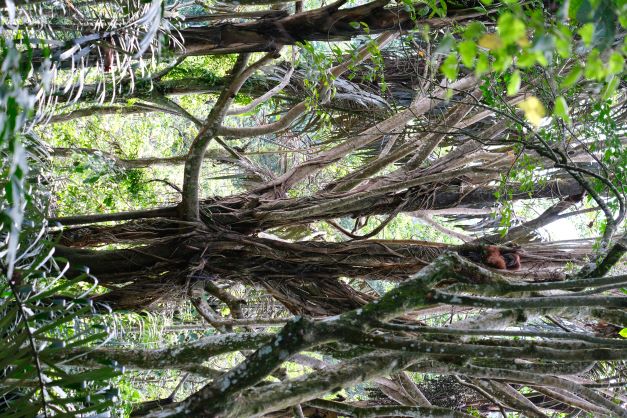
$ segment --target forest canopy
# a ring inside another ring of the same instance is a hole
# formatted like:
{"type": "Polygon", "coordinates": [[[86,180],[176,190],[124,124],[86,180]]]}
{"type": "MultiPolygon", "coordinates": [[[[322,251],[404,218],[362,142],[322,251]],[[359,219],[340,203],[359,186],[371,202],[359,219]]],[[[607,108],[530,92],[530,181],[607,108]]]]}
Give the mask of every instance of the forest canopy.
{"type": "Polygon", "coordinates": [[[488,417],[627,416],[627,231],[625,227],[627,112],[627,0],[336,0],[145,1],[141,0],[3,0],[0,11],[0,417],[488,417]]]}

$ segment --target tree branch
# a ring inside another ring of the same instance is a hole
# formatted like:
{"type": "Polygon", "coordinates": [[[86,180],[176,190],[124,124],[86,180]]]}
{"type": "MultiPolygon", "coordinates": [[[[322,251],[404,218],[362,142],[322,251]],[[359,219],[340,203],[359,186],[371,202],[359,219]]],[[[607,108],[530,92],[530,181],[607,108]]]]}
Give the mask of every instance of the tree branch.
{"type": "Polygon", "coordinates": [[[230,83],[222,92],[192,144],[185,164],[182,200],[180,207],[180,213],[183,218],[189,220],[199,220],[199,178],[202,161],[210,140],[217,135],[217,130],[221,123],[232,100],[247,79],[259,68],[275,57],[276,53],[266,55],[251,66],[245,68],[248,58],[248,54],[243,54],[239,56],[232,70],[230,83]]]}

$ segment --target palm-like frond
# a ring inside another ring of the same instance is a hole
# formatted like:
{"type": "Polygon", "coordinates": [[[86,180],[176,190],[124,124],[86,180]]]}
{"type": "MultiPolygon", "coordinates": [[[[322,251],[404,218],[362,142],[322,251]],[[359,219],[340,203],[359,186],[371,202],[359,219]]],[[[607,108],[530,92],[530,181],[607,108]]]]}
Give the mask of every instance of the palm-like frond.
{"type": "Polygon", "coordinates": [[[74,416],[92,411],[104,411],[112,405],[114,393],[105,389],[109,379],[117,374],[116,368],[110,366],[84,371],[63,364],[59,359],[58,352],[83,345],[98,343],[106,339],[108,331],[100,318],[92,315],[93,308],[83,287],[76,285],[88,277],[83,275],[72,280],[63,280],[65,268],[61,268],[52,258],[51,244],[44,239],[48,230],[44,215],[49,195],[44,186],[47,179],[40,174],[44,169],[45,151],[35,137],[28,134],[28,116],[36,102],[26,84],[27,72],[20,71],[22,55],[9,38],[2,44],[3,71],[0,76],[0,164],[2,175],[0,179],[0,287],[0,415],[17,417],[47,416],[59,414],[74,416]]]}
{"type": "MultiPolygon", "coordinates": [[[[1,348],[0,353],[0,410],[9,416],[30,417],[38,414],[49,415],[63,413],[73,416],[92,411],[105,411],[111,407],[117,395],[115,391],[107,387],[108,380],[117,375],[119,371],[111,365],[85,371],[58,362],[58,351],[105,340],[109,332],[97,317],[89,318],[93,308],[89,299],[78,297],[59,297],[86,277],[62,282],[48,276],[38,264],[30,263],[29,269],[19,271],[19,279],[0,282],[0,312],[2,319],[0,323],[1,348]]],[[[31,259],[32,263],[46,260],[31,259]]]]}
{"type": "Polygon", "coordinates": [[[78,1],[72,2],[40,2],[28,3],[14,10],[13,16],[3,19],[3,34],[5,38],[13,37],[21,39],[20,47],[26,50],[22,65],[32,68],[35,79],[29,80],[40,103],[38,115],[43,119],[47,110],[56,102],[59,95],[69,98],[71,102],[79,98],[86,83],[98,83],[100,102],[113,99],[117,88],[134,88],[137,77],[144,77],[155,64],[155,58],[160,51],[163,39],[167,38],[170,43],[177,45],[176,38],[170,36],[170,24],[163,19],[165,2],[157,0],[148,3],[138,0],[116,0],[105,2],[78,1]],[[41,76],[42,70],[47,70],[50,75],[46,77],[41,76]],[[114,88],[104,88],[112,83],[114,88]]]}

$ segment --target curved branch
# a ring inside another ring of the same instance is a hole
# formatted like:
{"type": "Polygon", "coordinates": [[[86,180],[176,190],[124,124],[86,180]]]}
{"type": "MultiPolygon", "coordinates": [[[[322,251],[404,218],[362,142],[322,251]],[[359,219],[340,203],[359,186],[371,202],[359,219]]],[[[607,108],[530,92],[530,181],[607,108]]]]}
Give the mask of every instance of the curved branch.
{"type": "MultiPolygon", "coordinates": [[[[51,150],[51,156],[56,157],[67,158],[75,154],[93,155],[93,156],[112,160],[115,165],[121,169],[125,169],[148,168],[156,165],[173,166],[184,164],[187,155],[179,155],[168,157],[146,157],[134,159],[129,159],[121,158],[111,153],[99,149],[83,148],[56,147],[51,150]]],[[[221,162],[228,162],[229,155],[223,151],[218,149],[209,149],[205,154],[205,159],[209,159],[221,162]]]]}
{"type": "Polygon", "coordinates": [[[141,369],[170,368],[170,367],[181,368],[190,365],[198,364],[199,356],[205,360],[222,354],[235,352],[245,349],[254,349],[267,342],[272,338],[272,334],[266,333],[235,333],[206,337],[190,343],[174,345],[170,347],[157,349],[139,349],[99,347],[82,347],[58,350],[53,357],[59,361],[73,363],[79,361],[83,364],[97,364],[107,361],[115,361],[128,366],[141,369]]]}
{"type": "Polygon", "coordinates": [[[113,213],[107,214],[102,214],[82,215],[63,217],[53,217],[48,219],[48,222],[52,224],[58,223],[65,226],[87,224],[103,222],[118,221],[167,217],[175,217],[177,213],[175,207],[166,207],[164,208],[113,213]]]}
{"type": "Polygon", "coordinates": [[[199,132],[191,145],[185,165],[182,199],[180,206],[180,213],[183,218],[189,220],[199,220],[199,179],[202,162],[210,141],[217,134],[216,130],[221,123],[229,105],[243,84],[253,72],[272,58],[276,54],[268,54],[249,67],[245,68],[250,54],[240,54],[231,72],[231,80],[228,86],[223,90],[199,132]]]}
{"type": "Polygon", "coordinates": [[[253,109],[260,104],[268,100],[273,97],[285,87],[289,84],[292,75],[295,69],[293,64],[286,73],[280,83],[267,92],[251,101],[251,102],[244,106],[239,107],[231,108],[226,112],[226,115],[236,115],[240,114],[245,113],[253,109]]]}
{"type": "Polygon", "coordinates": [[[429,97],[419,97],[406,109],[352,137],[318,156],[304,162],[288,171],[283,175],[272,181],[267,183],[252,192],[262,194],[276,189],[286,190],[304,178],[319,171],[330,164],[339,160],[349,153],[365,146],[379,139],[384,135],[400,132],[408,122],[429,111],[444,98],[449,88],[463,90],[469,89],[475,86],[477,81],[472,75],[451,84],[448,88],[441,87],[429,97]]]}
{"type": "Polygon", "coordinates": [[[577,203],[583,197],[580,195],[576,195],[563,200],[550,207],[538,217],[508,230],[507,234],[503,236],[499,234],[495,234],[483,237],[476,241],[495,244],[504,243],[518,240],[528,235],[532,232],[553,222],[560,219],[560,213],[577,203]]]}
{"type": "MultiPolygon", "coordinates": [[[[303,100],[290,109],[282,118],[275,122],[263,125],[252,127],[238,127],[236,128],[221,126],[217,129],[217,134],[224,136],[234,137],[238,138],[264,135],[280,131],[287,128],[297,119],[303,115],[308,108],[308,100],[303,100]]],[[[352,66],[360,63],[371,57],[371,46],[365,45],[357,52],[355,60],[351,60],[338,65],[334,67],[330,70],[330,74],[333,79],[338,77],[350,68],[349,62],[352,66]]],[[[397,37],[399,33],[388,32],[377,37],[375,41],[379,48],[383,48],[397,37]]]]}

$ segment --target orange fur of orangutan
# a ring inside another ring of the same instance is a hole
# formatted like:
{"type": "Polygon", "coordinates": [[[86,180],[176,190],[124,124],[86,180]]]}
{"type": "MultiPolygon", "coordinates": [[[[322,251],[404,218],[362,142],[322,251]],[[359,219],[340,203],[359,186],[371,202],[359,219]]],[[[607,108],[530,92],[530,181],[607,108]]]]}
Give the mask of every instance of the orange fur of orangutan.
{"type": "Polygon", "coordinates": [[[497,269],[506,270],[517,270],[521,268],[520,260],[520,256],[515,253],[508,253],[502,254],[499,248],[495,246],[487,246],[485,250],[484,263],[489,266],[497,269]]]}
{"type": "Polygon", "coordinates": [[[488,246],[485,251],[484,262],[487,265],[494,268],[499,269],[505,270],[507,268],[505,260],[503,256],[502,256],[498,247],[492,246],[488,246]]]}

